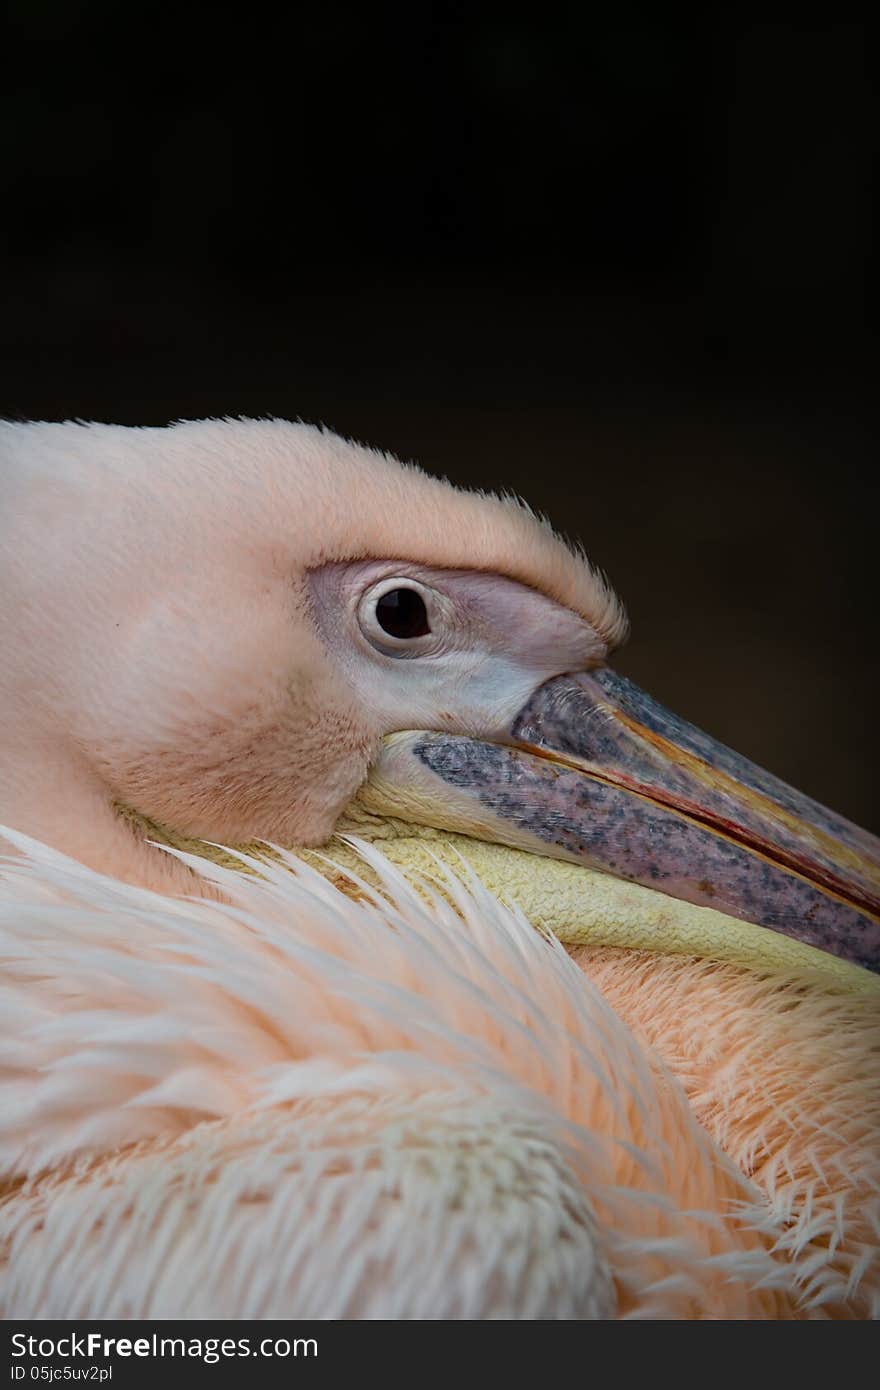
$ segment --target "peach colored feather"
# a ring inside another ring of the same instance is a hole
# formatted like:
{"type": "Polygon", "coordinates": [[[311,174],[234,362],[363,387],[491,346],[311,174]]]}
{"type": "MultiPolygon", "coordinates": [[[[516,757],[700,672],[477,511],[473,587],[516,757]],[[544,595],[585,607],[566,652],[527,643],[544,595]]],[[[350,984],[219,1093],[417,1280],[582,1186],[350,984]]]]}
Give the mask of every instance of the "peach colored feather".
{"type": "Polygon", "coordinates": [[[376,852],[364,848],[389,897],[348,898],[301,863],[274,867],[267,882],[210,871],[235,906],[170,900],[106,879],[33,845],[26,859],[7,866],[0,909],[4,1008],[17,1026],[3,1047],[0,1146],[6,1179],[16,1184],[1,1207],[6,1316],[280,1316],[291,1309],[316,1316],[791,1316],[839,1310],[848,1277],[810,1244],[786,1249],[786,1222],[697,1122],[681,1086],[652,1049],[644,1046],[562,951],[474,882],[444,881],[456,909],[434,893],[428,904],[376,852]]]}

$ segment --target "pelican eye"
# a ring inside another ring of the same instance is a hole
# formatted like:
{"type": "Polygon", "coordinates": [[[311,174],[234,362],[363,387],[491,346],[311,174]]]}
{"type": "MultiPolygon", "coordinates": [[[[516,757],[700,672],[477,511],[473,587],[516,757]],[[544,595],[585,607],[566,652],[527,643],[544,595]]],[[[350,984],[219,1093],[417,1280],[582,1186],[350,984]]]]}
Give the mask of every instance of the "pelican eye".
{"type": "Polygon", "coordinates": [[[383,593],[376,602],[375,609],[376,620],[384,632],[393,637],[402,640],[415,638],[427,635],[431,630],[425,601],[419,592],[411,588],[396,588],[383,593]]]}
{"type": "Polygon", "coordinates": [[[358,602],[357,619],[362,634],[374,649],[388,658],[412,658],[438,655],[445,647],[444,635],[449,627],[450,606],[444,595],[408,576],[388,576],[366,590],[358,602]]]}

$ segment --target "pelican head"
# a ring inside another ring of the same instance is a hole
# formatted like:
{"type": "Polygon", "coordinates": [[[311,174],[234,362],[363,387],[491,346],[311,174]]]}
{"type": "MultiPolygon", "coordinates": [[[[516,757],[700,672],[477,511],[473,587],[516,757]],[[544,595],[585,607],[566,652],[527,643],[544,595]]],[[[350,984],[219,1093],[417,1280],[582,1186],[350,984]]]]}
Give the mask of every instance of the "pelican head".
{"type": "Polygon", "coordinates": [[[189,837],[234,844],[259,838],[290,847],[326,843],[355,793],[366,783],[381,813],[587,866],[746,921],[871,970],[880,966],[878,843],[661,708],[607,663],[626,632],[626,615],[602,575],[518,500],[465,492],[320,429],[277,421],[209,421],[152,430],[75,424],[2,425],[7,464],[0,486],[15,538],[0,551],[3,649],[21,654],[1,672],[0,820],[128,881],[177,892],[199,888],[192,872],[132,830],[120,807],[189,837]]]}

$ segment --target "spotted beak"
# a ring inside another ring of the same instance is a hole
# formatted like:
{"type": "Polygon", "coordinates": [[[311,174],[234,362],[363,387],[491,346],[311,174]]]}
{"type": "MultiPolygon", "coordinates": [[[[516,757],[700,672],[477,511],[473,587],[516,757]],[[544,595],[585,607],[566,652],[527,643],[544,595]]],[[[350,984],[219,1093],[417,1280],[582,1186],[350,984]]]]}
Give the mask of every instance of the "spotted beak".
{"type": "Polygon", "coordinates": [[[631,682],[606,667],[591,673],[558,677],[537,688],[498,742],[431,732],[406,732],[388,738],[373,773],[372,781],[389,792],[399,816],[411,807],[421,822],[591,867],[787,935],[873,971],[880,971],[880,841],[797,792],[660,706],[631,682]]]}

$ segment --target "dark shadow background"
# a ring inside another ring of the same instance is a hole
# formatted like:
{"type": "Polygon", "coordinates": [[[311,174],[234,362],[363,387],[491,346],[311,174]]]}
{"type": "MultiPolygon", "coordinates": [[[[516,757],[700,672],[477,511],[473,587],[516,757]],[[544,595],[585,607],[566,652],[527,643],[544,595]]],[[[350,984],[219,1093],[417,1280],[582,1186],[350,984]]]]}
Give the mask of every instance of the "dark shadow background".
{"type": "Polygon", "coordinates": [[[323,422],[468,484],[513,487],[585,543],[628,601],[635,635],[618,664],[668,704],[845,814],[880,829],[874,785],[876,733],[874,358],[866,305],[873,285],[870,214],[877,111],[866,28],[855,24],[662,24],[632,6],[473,4],[233,11],[193,5],[158,26],[159,8],[97,0],[12,0],[2,96],[5,194],[0,413],[17,418],[89,418],[143,424],[218,414],[275,414],[323,422]]]}

